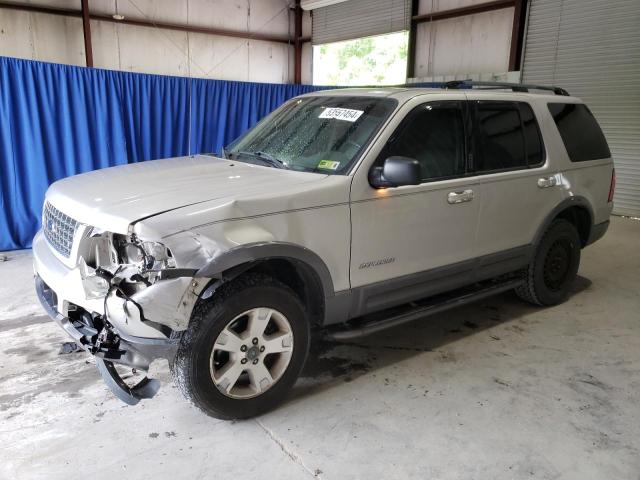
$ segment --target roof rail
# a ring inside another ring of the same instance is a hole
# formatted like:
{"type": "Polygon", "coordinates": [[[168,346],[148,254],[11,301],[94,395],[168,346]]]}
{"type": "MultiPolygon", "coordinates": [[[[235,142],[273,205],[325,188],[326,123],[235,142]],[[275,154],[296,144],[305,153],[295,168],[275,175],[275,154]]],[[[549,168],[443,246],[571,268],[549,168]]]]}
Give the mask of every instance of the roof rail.
{"type": "Polygon", "coordinates": [[[467,80],[457,80],[445,82],[443,84],[443,88],[448,89],[462,89],[478,87],[486,89],[510,89],[515,92],[529,92],[529,90],[538,90],[551,91],[558,95],[569,96],[569,93],[564,89],[560,87],[524,84],[516,83],[482,81],[474,81],[469,79],[467,80]]]}

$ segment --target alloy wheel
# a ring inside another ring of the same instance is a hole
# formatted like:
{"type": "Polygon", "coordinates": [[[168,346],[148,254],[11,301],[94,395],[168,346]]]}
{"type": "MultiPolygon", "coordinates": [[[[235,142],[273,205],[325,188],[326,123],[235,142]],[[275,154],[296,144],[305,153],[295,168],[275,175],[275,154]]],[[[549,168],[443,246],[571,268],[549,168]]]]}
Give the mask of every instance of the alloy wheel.
{"type": "Polygon", "coordinates": [[[288,319],[280,312],[272,308],[261,307],[248,310],[237,316],[229,322],[217,337],[212,350],[210,361],[210,370],[213,381],[219,391],[230,398],[245,399],[260,395],[273,386],[284,374],[291,360],[293,349],[293,332],[288,319]]]}

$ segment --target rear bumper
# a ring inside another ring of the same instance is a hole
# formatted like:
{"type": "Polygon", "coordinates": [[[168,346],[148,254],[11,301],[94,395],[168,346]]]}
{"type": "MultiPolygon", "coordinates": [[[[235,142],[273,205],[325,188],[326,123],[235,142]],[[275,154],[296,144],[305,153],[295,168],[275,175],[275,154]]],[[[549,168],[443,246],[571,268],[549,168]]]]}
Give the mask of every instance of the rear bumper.
{"type": "Polygon", "coordinates": [[[593,243],[597,241],[603,237],[607,231],[609,227],[610,222],[608,219],[607,221],[594,225],[591,230],[589,237],[585,246],[593,243]]]}
{"type": "Polygon", "coordinates": [[[149,398],[155,395],[159,388],[159,381],[146,377],[139,383],[131,388],[122,379],[116,370],[114,364],[123,365],[130,368],[147,371],[150,365],[155,359],[164,358],[171,360],[177,349],[177,339],[136,337],[120,333],[109,327],[103,327],[99,332],[87,317],[84,321],[74,320],[59,313],[57,307],[57,295],[36,273],[35,280],[35,287],[38,298],[42,306],[48,314],[81,348],[95,357],[98,369],[107,385],[118,398],[131,405],[136,404],[141,398],[149,398]],[[110,335],[107,343],[101,335],[106,331],[110,335]]]}

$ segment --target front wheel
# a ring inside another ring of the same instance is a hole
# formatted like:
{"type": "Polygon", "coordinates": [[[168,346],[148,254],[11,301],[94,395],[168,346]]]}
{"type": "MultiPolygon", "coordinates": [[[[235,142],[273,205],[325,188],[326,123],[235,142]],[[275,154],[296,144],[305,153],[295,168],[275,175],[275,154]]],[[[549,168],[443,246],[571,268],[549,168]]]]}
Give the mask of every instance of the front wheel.
{"type": "Polygon", "coordinates": [[[543,236],[536,250],[534,257],[527,270],[524,284],[516,289],[517,296],[530,303],[548,306],[559,304],[567,298],[579,267],[581,252],[581,243],[579,235],[574,225],[563,219],[557,219],[552,223],[543,236]]]}
{"type": "Polygon", "coordinates": [[[295,382],[304,364],[309,348],[309,324],[302,302],[289,287],[270,277],[259,274],[248,274],[220,288],[212,298],[196,307],[189,326],[182,336],[176,356],[171,366],[174,381],[186,398],[209,415],[222,419],[245,418],[257,415],[272,408],[282,401],[295,382]]]}

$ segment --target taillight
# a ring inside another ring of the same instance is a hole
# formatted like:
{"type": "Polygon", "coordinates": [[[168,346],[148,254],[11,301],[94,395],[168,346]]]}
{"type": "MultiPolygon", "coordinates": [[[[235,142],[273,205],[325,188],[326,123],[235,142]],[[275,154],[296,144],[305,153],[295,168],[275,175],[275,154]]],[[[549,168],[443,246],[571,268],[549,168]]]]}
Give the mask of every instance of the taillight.
{"type": "Polygon", "coordinates": [[[616,178],[615,167],[612,171],[609,194],[608,197],[608,201],[610,204],[613,200],[614,195],[615,191],[616,182],[616,178]]]}

